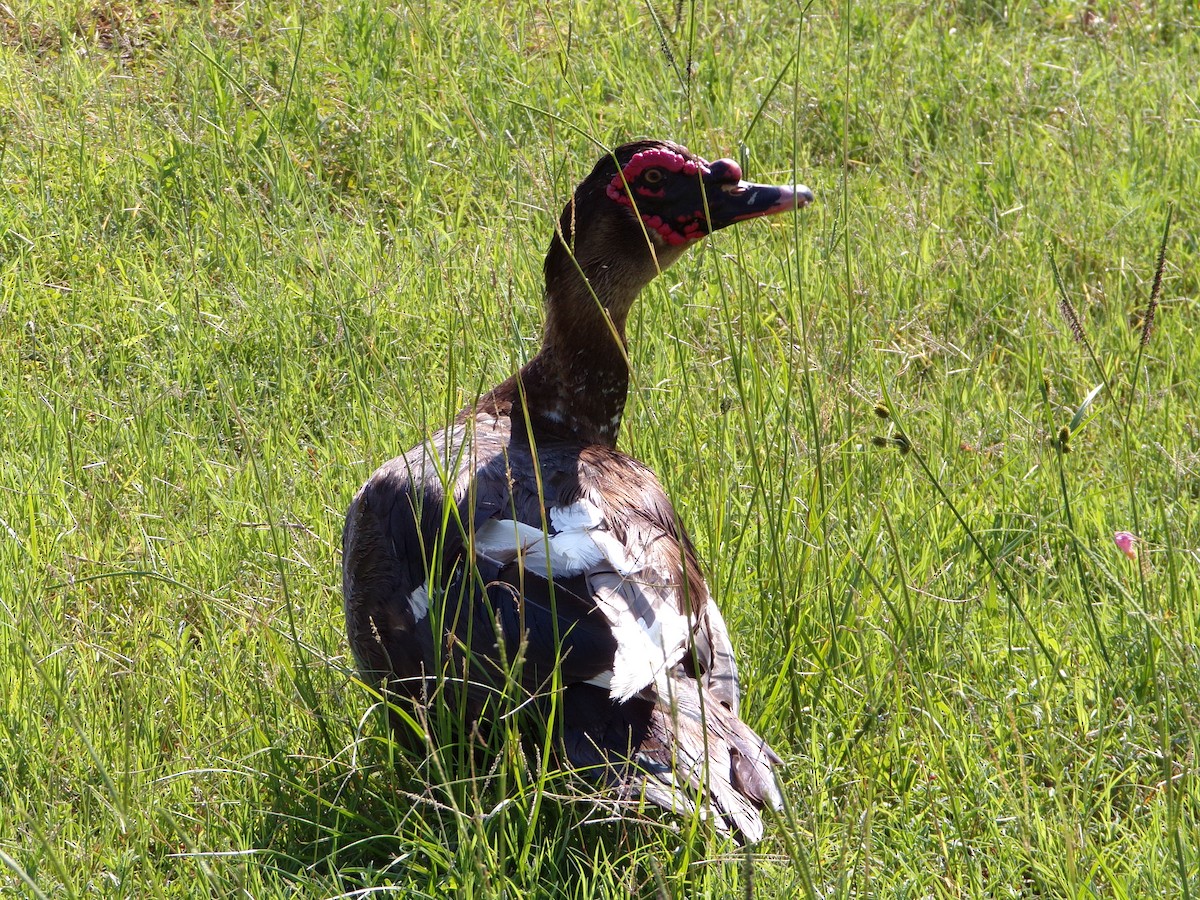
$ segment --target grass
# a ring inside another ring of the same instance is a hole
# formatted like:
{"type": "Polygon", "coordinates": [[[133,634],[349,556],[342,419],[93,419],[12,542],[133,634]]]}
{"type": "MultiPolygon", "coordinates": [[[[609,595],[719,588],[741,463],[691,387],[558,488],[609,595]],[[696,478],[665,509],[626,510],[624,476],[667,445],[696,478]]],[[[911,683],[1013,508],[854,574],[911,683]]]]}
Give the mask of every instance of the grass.
{"type": "Polygon", "coordinates": [[[1200,641],[1200,447],[1197,322],[1200,20],[1186,4],[985,3],[574,5],[166,3],[36,0],[0,11],[0,890],[37,897],[327,896],[1194,897],[1200,894],[1200,641]],[[636,383],[622,445],[658,470],[697,542],[742,658],[746,717],[785,756],[788,811],[751,855],[693,826],[619,825],[510,750],[490,772],[455,757],[395,757],[369,690],[354,679],[341,629],[340,517],[361,480],[531,354],[540,321],[540,263],[556,210],[605,144],[644,134],[675,137],[706,156],[733,155],[761,179],[800,177],[820,201],[795,219],[723,232],[644,293],[631,326],[636,383]],[[1142,341],[1160,245],[1166,258],[1152,332],[1142,341]],[[1138,563],[1116,551],[1115,530],[1139,534],[1138,563]],[[1086,347],[1059,310],[1072,310],[1086,347]]]}

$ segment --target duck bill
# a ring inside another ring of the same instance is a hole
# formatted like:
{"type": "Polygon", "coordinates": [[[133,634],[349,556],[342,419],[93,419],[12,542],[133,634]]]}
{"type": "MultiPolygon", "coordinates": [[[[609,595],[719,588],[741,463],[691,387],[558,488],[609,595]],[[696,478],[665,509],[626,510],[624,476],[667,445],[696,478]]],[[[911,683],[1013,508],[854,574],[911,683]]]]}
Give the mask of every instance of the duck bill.
{"type": "Polygon", "coordinates": [[[743,181],[732,184],[707,185],[706,196],[710,231],[716,231],[738,222],[804,207],[813,202],[814,196],[811,190],[803,185],[788,186],[759,184],[743,181]]]}

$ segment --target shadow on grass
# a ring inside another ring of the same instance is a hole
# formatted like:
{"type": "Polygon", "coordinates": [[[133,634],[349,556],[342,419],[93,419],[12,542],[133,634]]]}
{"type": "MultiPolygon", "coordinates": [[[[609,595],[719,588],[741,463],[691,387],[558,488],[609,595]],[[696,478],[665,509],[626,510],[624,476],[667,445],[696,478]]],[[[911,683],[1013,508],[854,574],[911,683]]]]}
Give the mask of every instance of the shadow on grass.
{"type": "Polygon", "coordinates": [[[376,695],[375,714],[366,716],[348,744],[332,760],[273,750],[259,764],[258,786],[264,811],[254,824],[251,837],[259,861],[290,883],[355,896],[385,889],[430,896],[510,896],[517,891],[539,895],[648,897],[722,895],[733,890],[745,857],[701,822],[676,819],[607,798],[575,772],[557,770],[554,755],[544,753],[545,723],[534,708],[527,708],[484,737],[474,730],[467,741],[443,719],[429,728],[443,737],[421,750],[407,750],[388,736],[386,717],[376,695]]]}

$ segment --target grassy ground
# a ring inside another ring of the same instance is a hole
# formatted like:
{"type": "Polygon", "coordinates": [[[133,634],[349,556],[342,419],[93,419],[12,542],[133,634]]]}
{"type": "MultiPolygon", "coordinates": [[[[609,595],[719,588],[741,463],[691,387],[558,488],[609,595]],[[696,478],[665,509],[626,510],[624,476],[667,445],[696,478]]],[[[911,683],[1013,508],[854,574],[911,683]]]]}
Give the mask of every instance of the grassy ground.
{"type": "Polygon", "coordinates": [[[1200,550],[1200,435],[1196,185],[1200,183],[1200,21],[1186,4],[1099,3],[670,4],[262,3],[36,2],[0,7],[0,891],[33,896],[590,896],[1183,897],[1200,895],[1200,550]],[[391,761],[369,691],[353,679],[340,624],[340,515],[365,475],[527,357],[539,330],[540,262],[554,213],[605,143],[646,135],[675,137],[706,156],[739,155],[752,176],[806,181],[820,202],[796,218],[722,233],[645,293],[631,328],[637,381],[622,445],[658,470],[692,529],[743,660],[747,717],[786,758],[787,813],[751,857],[699,830],[611,824],[511,756],[490,773],[454,759],[391,761]],[[1160,301],[1142,347],[1156,259],[1173,203],[1160,301]],[[1137,533],[1136,562],[1113,546],[1115,530],[1137,533]]]}

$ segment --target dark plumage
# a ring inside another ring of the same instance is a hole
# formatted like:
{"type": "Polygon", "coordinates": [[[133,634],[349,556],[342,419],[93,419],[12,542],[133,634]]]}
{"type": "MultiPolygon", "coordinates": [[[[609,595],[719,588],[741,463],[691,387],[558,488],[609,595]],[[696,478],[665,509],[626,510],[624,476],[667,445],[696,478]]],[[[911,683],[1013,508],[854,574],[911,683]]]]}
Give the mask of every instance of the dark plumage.
{"type": "Polygon", "coordinates": [[[692,546],[664,490],[648,468],[615,448],[629,381],[624,333],[627,315],[639,290],[707,233],[735,222],[805,205],[813,198],[807,189],[748,184],[731,159],[708,163],[674,143],[644,140],[603,156],[565,208],[546,257],[546,323],[541,349],[521,370],[462,411],[450,427],[378,469],[357,494],[348,511],[344,534],[344,598],[349,641],[365,678],[385,682],[392,695],[412,704],[455,702],[470,720],[486,719],[488,695],[505,682],[505,667],[520,656],[519,681],[531,695],[546,695],[556,678],[563,692],[557,738],[568,762],[609,784],[621,797],[641,797],[678,812],[703,806],[721,828],[751,842],[762,837],[761,808],[781,803],[773,772],[780,759],[738,716],[739,688],[734,656],[723,619],[710,597],[692,546]],[[459,687],[438,693],[440,679],[449,675],[459,687]]]}

